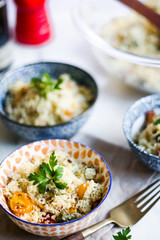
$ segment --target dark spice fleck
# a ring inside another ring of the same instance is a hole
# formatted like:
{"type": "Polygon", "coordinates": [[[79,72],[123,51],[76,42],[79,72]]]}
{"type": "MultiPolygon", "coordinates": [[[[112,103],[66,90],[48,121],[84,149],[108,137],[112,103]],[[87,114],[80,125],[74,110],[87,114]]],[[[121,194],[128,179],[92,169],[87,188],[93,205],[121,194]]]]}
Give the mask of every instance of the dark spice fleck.
{"type": "Polygon", "coordinates": [[[157,129],[155,129],[151,132],[154,134],[157,133],[157,129]]]}
{"type": "Polygon", "coordinates": [[[46,192],[50,191],[49,190],[48,186],[47,188],[46,186],[46,192]]]}
{"type": "Polygon", "coordinates": [[[72,161],[70,159],[66,160],[70,163],[72,163],[72,161]]]}

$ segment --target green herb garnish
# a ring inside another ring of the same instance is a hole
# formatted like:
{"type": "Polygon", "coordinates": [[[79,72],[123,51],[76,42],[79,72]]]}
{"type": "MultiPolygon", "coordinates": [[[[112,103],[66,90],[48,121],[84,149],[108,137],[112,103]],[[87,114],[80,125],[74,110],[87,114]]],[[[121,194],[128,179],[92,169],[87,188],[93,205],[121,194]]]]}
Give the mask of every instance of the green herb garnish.
{"type": "Polygon", "coordinates": [[[118,232],[117,235],[118,236],[114,236],[113,234],[113,238],[116,240],[126,240],[131,239],[131,235],[127,236],[130,232],[131,230],[129,226],[128,228],[124,229],[122,229],[122,232],[118,232]]]}
{"type": "Polygon", "coordinates": [[[38,172],[30,173],[29,178],[28,176],[29,181],[33,181],[33,185],[39,184],[37,185],[39,193],[43,193],[43,195],[46,191],[47,184],[53,181],[56,187],[60,189],[64,189],[67,187],[67,183],[59,182],[63,175],[63,167],[57,167],[54,171],[54,169],[58,162],[55,155],[55,152],[53,151],[50,156],[49,160],[49,164],[43,162],[40,166],[38,172]]]}
{"type": "Polygon", "coordinates": [[[153,125],[157,125],[160,124],[160,118],[159,118],[156,120],[155,121],[153,124],[153,125]]]}
{"type": "Polygon", "coordinates": [[[43,72],[42,77],[38,78],[32,78],[31,81],[31,87],[36,89],[38,90],[41,97],[46,97],[46,96],[48,92],[51,92],[55,90],[61,90],[60,86],[63,81],[62,77],[57,80],[52,80],[50,75],[48,73],[44,73],[43,72]]]}

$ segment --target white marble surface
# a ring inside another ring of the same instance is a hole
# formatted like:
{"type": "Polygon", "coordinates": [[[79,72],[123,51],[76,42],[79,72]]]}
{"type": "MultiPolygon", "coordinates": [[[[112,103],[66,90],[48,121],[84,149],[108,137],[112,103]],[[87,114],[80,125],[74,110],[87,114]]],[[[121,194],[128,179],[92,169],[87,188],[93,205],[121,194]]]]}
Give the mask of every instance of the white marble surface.
{"type": "MultiPolygon", "coordinates": [[[[54,39],[45,45],[37,47],[32,47],[21,45],[14,43],[14,49],[13,68],[25,64],[38,61],[60,61],[70,63],[81,67],[91,73],[96,79],[99,89],[99,97],[91,117],[76,136],[72,139],[82,141],[96,149],[105,157],[108,156],[107,147],[109,143],[121,146],[121,148],[113,148],[113,151],[124,151],[125,154],[120,158],[118,163],[111,158],[112,163],[111,164],[114,173],[113,186],[108,204],[113,207],[113,203],[117,204],[119,203],[128,197],[128,193],[135,193],[138,189],[152,180],[154,178],[156,178],[160,175],[143,166],[136,160],[134,158],[130,151],[122,149],[124,148],[128,149],[128,145],[124,136],[122,128],[122,120],[125,112],[129,106],[141,97],[145,96],[145,94],[135,90],[118,81],[109,79],[107,75],[92,54],[88,45],[73,24],[70,14],[72,3],[75,0],[50,0],[49,5],[50,14],[54,27],[54,39]],[[133,159],[134,165],[130,164],[125,168],[125,159],[120,159],[126,156],[125,153],[131,159],[133,159]]],[[[145,218],[133,227],[132,228],[132,240],[160,240],[160,235],[159,220],[160,212],[159,205],[156,205],[145,218]]],[[[4,157],[20,146],[24,145],[28,141],[15,136],[0,123],[0,161],[2,161],[4,157]]],[[[8,11],[10,26],[13,27],[15,23],[15,7],[12,2],[9,1],[8,11]]],[[[103,235],[106,230],[103,230],[98,233],[89,239],[112,239],[112,234],[113,230],[107,235],[103,235]]],[[[0,239],[8,239],[4,232],[2,237],[0,232],[0,239]]],[[[22,239],[15,235],[10,237],[9,239],[22,239]]],[[[27,239],[34,239],[29,234],[27,239]]]]}

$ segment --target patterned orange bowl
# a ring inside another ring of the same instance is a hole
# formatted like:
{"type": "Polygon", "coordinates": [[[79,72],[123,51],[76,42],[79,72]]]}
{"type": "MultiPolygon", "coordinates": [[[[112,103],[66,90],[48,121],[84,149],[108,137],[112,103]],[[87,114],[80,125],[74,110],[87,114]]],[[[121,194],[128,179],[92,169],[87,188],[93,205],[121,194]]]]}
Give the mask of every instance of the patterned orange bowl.
{"type": "Polygon", "coordinates": [[[31,233],[42,236],[47,236],[51,237],[54,236],[59,237],[76,232],[84,228],[95,218],[107,197],[110,190],[112,181],[110,169],[109,169],[108,165],[101,155],[91,148],[80,143],[75,142],[67,140],[60,140],[56,139],[52,140],[44,140],[31,143],[20,148],[4,159],[0,166],[0,204],[7,214],[11,220],[21,228],[31,233]],[[62,151],[66,153],[73,159],[82,163],[89,167],[94,167],[96,170],[96,172],[101,174],[101,180],[104,184],[104,192],[102,198],[100,202],[92,211],[85,215],[77,219],[68,222],[48,224],[30,222],[22,219],[13,214],[8,206],[7,201],[4,195],[4,188],[7,183],[7,179],[10,174],[14,172],[19,168],[21,164],[32,159],[33,156],[38,155],[44,156],[54,151],[62,151]]]}

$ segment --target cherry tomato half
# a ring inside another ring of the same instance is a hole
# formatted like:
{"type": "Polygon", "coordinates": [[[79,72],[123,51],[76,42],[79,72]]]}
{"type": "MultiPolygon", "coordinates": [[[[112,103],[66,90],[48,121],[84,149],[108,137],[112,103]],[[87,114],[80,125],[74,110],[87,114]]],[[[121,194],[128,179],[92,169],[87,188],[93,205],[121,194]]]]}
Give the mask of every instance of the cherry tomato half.
{"type": "Polygon", "coordinates": [[[12,197],[9,204],[10,204],[10,207],[13,212],[16,213],[20,214],[29,213],[32,211],[33,207],[33,202],[29,195],[25,193],[20,191],[16,191],[12,196],[12,197]]]}

